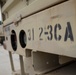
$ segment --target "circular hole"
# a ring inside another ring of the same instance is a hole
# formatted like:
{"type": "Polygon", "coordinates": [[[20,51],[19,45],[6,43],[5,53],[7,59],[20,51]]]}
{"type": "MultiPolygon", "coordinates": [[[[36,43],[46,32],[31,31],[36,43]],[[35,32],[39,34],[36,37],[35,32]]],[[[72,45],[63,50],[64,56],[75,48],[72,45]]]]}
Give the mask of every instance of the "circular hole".
{"type": "Polygon", "coordinates": [[[11,36],[11,44],[14,51],[18,50],[17,49],[17,40],[16,33],[13,29],[11,32],[12,33],[11,36]]]}
{"type": "Polygon", "coordinates": [[[24,30],[21,30],[19,36],[20,44],[22,48],[25,48],[27,43],[27,39],[26,34],[24,30]]]}

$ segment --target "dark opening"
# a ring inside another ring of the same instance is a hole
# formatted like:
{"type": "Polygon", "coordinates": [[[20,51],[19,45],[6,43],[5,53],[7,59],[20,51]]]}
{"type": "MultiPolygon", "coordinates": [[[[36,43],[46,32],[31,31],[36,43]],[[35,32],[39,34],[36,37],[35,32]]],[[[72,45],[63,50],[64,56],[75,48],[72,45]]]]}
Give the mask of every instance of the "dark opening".
{"type": "Polygon", "coordinates": [[[13,29],[11,32],[12,33],[11,36],[11,44],[14,51],[18,50],[17,49],[17,40],[16,33],[13,29]]]}
{"type": "Polygon", "coordinates": [[[25,48],[27,43],[27,39],[26,34],[24,30],[21,30],[19,36],[20,44],[22,48],[25,48]]]}

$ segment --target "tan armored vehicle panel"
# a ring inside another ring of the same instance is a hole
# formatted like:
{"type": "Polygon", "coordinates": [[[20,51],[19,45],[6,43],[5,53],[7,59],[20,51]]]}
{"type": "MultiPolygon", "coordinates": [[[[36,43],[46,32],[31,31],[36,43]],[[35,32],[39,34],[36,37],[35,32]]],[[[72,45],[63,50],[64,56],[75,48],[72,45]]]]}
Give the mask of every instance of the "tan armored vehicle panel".
{"type": "Polygon", "coordinates": [[[39,50],[38,48],[38,44],[37,44],[39,40],[39,36],[41,33],[41,27],[40,29],[39,26],[37,26],[39,21],[37,23],[38,17],[39,19],[38,15],[41,13],[44,18],[46,17],[47,16],[47,17],[46,19],[45,19],[46,21],[48,17],[49,16],[50,17],[51,17],[51,13],[50,15],[52,9],[49,7],[55,6],[53,5],[57,5],[65,1],[63,0],[57,0],[49,2],[51,1],[49,0],[45,1],[33,0],[29,0],[28,5],[27,2],[24,0],[23,1],[19,0],[15,1],[17,0],[8,0],[4,6],[3,5],[2,11],[5,15],[4,26],[4,30],[6,38],[7,51],[8,50],[14,51],[16,52],[23,55],[26,53],[24,52],[26,48],[32,49],[35,50],[37,50],[35,49],[39,50]],[[32,35],[34,35],[34,33],[32,34],[30,33],[34,32],[35,32],[35,34],[37,35],[33,36],[33,40],[31,38],[31,41],[29,41],[32,35]],[[37,30],[38,28],[38,31],[34,31],[34,30],[35,27],[38,27],[37,30]],[[47,15],[47,13],[49,13],[49,15],[48,16],[47,15]],[[33,27],[30,27],[32,26],[33,24],[33,27]],[[36,40],[34,40],[35,37],[36,40]],[[33,28],[33,29],[29,29],[32,28],[33,28]],[[25,6],[24,4],[25,2],[25,6]],[[39,13],[37,12],[41,12],[39,13]],[[44,14],[42,13],[44,12],[44,14]],[[30,25],[31,22],[31,26],[30,25]],[[21,42],[20,40],[21,38],[21,42]],[[35,46],[34,44],[35,42],[35,46]],[[6,12],[8,13],[5,13],[6,12]],[[31,31],[32,30],[32,32],[31,31]]]}
{"type": "Polygon", "coordinates": [[[44,5],[41,6],[37,3],[40,1],[35,0],[37,1],[34,1],[27,6],[20,10],[20,12],[15,13],[13,17],[13,15],[6,20],[5,19],[4,26],[5,24],[4,29],[6,37],[6,43],[10,43],[11,41],[12,45],[7,44],[7,50],[9,50],[14,51],[12,47],[13,45],[12,41],[13,42],[14,40],[14,45],[17,47],[15,52],[19,53],[24,54],[24,50],[27,49],[31,49],[35,51],[39,51],[51,53],[63,55],[74,57],[76,56],[75,51],[75,40],[76,36],[74,35],[76,35],[75,30],[75,13],[76,15],[75,8],[75,0],[64,1],[60,2],[59,0],[56,1],[56,4],[54,1],[50,2],[50,0],[48,0],[45,2],[40,3],[44,5]],[[38,8],[38,4],[40,7],[42,8],[38,8]],[[15,37],[16,38],[12,38],[11,36],[15,37]],[[47,5],[44,4],[47,2],[47,5]],[[13,39],[13,41],[10,40],[13,39]]]}
{"type": "MultiPolygon", "coordinates": [[[[11,52],[19,54],[20,59],[21,71],[21,75],[46,75],[55,74],[53,73],[48,73],[51,69],[51,71],[57,69],[61,66],[61,64],[68,62],[75,59],[69,57],[74,57],[76,57],[76,50],[75,52],[76,46],[76,32],[75,34],[76,28],[75,29],[76,21],[76,1],[74,0],[7,0],[3,7],[2,8],[2,12],[4,19],[3,26],[4,24],[3,28],[5,36],[6,51],[7,50],[9,51],[12,68],[13,71],[14,71],[13,63],[12,59],[11,52]],[[24,59],[21,58],[25,57],[24,58],[24,59]],[[68,57],[66,57],[67,55],[68,57]]],[[[63,70],[59,70],[58,74],[62,74],[60,72],[63,70]]],[[[13,74],[14,75],[17,73],[13,72],[13,74]]]]}

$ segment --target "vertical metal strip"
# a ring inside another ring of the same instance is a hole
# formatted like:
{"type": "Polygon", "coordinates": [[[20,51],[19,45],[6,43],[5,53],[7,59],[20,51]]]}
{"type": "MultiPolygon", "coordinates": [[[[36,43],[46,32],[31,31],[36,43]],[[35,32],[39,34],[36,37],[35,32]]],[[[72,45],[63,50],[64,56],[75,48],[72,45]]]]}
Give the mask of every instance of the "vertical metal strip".
{"type": "Polygon", "coordinates": [[[25,75],[24,67],[23,56],[19,55],[20,62],[21,74],[21,75],[25,75]]]}
{"type": "Polygon", "coordinates": [[[12,54],[9,50],[9,55],[11,67],[12,71],[15,72],[13,60],[12,54]]]}

